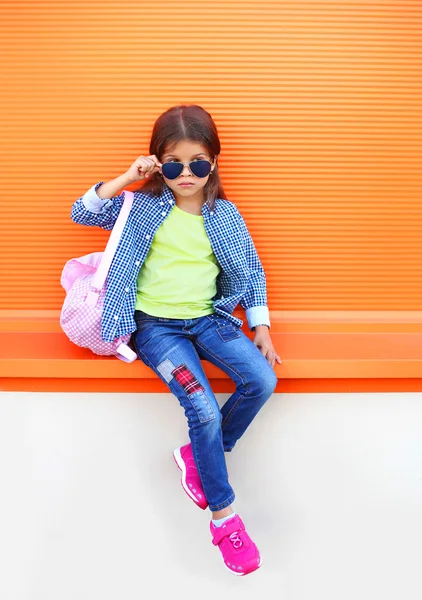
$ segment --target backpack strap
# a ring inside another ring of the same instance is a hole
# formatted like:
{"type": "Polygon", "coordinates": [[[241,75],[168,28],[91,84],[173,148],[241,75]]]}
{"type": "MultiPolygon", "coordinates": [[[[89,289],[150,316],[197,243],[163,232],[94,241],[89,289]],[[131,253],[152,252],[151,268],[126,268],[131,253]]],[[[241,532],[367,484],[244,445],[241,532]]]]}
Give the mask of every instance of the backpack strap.
{"type": "Polygon", "coordinates": [[[100,292],[104,285],[110,267],[124,228],[128,218],[133,202],[134,196],[133,192],[124,190],[124,202],[111,233],[99,265],[92,279],[91,289],[87,296],[86,301],[87,305],[96,305],[100,292]]]}

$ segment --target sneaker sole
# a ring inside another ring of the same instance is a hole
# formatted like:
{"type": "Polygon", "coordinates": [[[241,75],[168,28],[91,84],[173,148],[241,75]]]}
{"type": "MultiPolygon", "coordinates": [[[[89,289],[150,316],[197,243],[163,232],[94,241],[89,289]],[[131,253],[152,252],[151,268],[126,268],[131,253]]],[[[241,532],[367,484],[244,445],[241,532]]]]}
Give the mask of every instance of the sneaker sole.
{"type": "Polygon", "coordinates": [[[260,568],[262,564],[262,558],[260,558],[260,561],[258,565],[255,570],[249,571],[246,573],[238,572],[234,571],[227,566],[225,562],[223,562],[224,565],[228,571],[237,576],[244,576],[254,572],[260,568]]]}
{"type": "Polygon", "coordinates": [[[181,483],[182,487],[188,496],[194,501],[196,505],[204,510],[208,507],[204,507],[199,504],[197,499],[194,495],[190,490],[186,482],[186,471],[185,464],[181,456],[180,449],[178,448],[173,451],[173,456],[176,463],[178,467],[182,473],[181,483]]]}

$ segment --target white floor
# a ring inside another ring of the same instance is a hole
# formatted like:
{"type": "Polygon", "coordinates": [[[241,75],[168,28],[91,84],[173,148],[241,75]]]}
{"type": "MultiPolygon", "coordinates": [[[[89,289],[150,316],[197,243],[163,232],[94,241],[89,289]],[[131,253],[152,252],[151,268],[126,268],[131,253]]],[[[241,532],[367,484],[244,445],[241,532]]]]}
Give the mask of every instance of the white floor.
{"type": "MultiPolygon", "coordinates": [[[[285,600],[420,600],[422,596],[421,564],[422,550],[422,394],[277,394],[265,405],[231,455],[226,455],[231,481],[237,495],[235,506],[263,554],[262,569],[246,577],[235,577],[224,568],[218,549],[211,544],[209,512],[198,509],[182,490],[171,452],[175,446],[188,441],[186,420],[176,398],[170,394],[62,394],[1,392],[0,397],[0,599],[5,600],[79,600],[200,599],[276,597],[285,600]]],[[[228,395],[218,394],[221,403],[228,395]]]]}

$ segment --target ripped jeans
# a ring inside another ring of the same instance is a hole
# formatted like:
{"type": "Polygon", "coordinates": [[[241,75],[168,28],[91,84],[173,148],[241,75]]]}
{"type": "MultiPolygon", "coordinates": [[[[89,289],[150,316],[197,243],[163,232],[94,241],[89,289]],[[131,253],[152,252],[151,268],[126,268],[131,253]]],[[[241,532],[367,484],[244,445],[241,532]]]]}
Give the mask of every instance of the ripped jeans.
{"type": "Polygon", "coordinates": [[[229,482],[224,452],[230,452],[264,404],[273,394],[277,381],[274,370],[255,344],[245,335],[241,329],[227,319],[214,313],[193,319],[177,319],[152,316],[136,309],[134,316],[138,327],[131,337],[139,359],[154,371],[178,399],[185,412],[193,454],[210,510],[214,512],[233,504],[235,494],[229,482]],[[236,385],[236,389],[220,409],[203,369],[200,360],[207,360],[229,375],[236,385]]]}

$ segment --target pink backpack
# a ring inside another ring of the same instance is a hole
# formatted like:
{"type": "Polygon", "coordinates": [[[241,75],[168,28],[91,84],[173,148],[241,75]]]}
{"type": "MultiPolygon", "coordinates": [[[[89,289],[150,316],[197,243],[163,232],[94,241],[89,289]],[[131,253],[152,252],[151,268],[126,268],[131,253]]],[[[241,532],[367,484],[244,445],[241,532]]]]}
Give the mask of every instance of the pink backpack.
{"type": "Polygon", "coordinates": [[[113,355],[125,362],[133,362],[137,357],[136,353],[126,344],[130,341],[131,333],[109,342],[102,340],[101,333],[101,324],[104,299],[106,290],[105,281],[133,202],[133,192],[124,191],[124,203],[111,233],[104,252],[96,252],[77,258],[69,260],[64,266],[61,276],[61,284],[67,293],[63,304],[60,317],[60,324],[67,337],[76,345],[87,348],[99,355],[113,355]]]}

